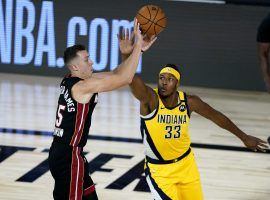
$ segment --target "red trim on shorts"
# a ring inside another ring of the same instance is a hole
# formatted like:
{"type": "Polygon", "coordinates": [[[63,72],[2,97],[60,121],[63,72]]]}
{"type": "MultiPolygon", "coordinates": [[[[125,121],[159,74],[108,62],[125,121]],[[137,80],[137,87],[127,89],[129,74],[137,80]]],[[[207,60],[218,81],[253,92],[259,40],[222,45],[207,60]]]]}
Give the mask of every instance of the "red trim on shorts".
{"type": "Polygon", "coordinates": [[[77,103],[77,112],[76,117],[75,128],[70,144],[72,146],[78,146],[79,143],[81,139],[83,132],[85,122],[87,114],[88,114],[89,108],[89,103],[85,104],[77,103]]]}
{"type": "Polygon", "coordinates": [[[70,189],[69,200],[80,200],[82,199],[83,191],[83,185],[84,179],[83,181],[84,175],[84,161],[80,154],[81,150],[81,148],[79,147],[74,147],[72,153],[71,175],[70,189]]]}
{"type": "Polygon", "coordinates": [[[95,191],[95,185],[91,185],[91,186],[85,189],[84,192],[83,196],[87,196],[95,191]]]}

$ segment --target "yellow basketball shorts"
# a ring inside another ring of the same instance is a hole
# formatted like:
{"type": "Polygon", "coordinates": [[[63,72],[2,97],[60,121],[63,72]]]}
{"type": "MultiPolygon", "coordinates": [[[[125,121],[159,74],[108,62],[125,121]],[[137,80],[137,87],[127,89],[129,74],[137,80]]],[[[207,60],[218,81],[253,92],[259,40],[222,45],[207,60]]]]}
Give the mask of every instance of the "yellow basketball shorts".
{"type": "Polygon", "coordinates": [[[152,195],[155,200],[203,200],[203,196],[200,179],[199,173],[193,152],[190,153],[190,154],[181,160],[175,163],[167,164],[154,164],[146,162],[145,170],[146,180],[151,191],[152,195]]]}

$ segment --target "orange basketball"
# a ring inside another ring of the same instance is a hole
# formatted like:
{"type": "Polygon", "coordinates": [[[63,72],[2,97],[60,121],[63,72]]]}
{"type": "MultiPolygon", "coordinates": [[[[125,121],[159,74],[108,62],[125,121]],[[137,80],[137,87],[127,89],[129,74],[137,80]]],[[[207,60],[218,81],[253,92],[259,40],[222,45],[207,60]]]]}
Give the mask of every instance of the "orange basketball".
{"type": "Polygon", "coordinates": [[[166,26],[167,22],[167,20],[165,14],[161,8],[155,5],[145,5],[138,11],[136,17],[138,21],[140,24],[140,26],[142,33],[147,35],[149,39],[153,35],[157,36],[161,31],[163,31],[166,26]]]}

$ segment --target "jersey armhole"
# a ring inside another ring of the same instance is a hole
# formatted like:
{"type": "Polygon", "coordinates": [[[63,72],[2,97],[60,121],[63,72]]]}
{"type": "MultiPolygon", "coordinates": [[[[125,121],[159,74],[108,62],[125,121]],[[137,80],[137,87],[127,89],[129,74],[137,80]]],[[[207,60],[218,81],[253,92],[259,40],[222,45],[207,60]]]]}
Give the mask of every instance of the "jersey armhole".
{"type": "Polygon", "coordinates": [[[184,101],[186,105],[188,117],[190,118],[190,110],[188,105],[187,96],[185,92],[183,92],[184,97],[184,101]]]}
{"type": "Polygon", "coordinates": [[[159,101],[158,99],[158,104],[156,109],[155,109],[150,113],[146,115],[145,116],[140,114],[140,116],[142,119],[147,120],[153,119],[156,115],[159,109],[159,101]]]}

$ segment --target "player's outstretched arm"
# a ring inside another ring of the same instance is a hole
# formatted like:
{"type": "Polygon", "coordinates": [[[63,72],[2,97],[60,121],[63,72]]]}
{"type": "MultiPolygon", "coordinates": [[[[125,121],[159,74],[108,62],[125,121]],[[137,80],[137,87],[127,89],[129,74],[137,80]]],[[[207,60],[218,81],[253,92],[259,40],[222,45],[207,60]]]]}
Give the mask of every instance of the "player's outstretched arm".
{"type": "MultiPolygon", "coordinates": [[[[121,53],[122,62],[123,62],[129,57],[132,52],[134,48],[135,41],[134,36],[134,30],[130,35],[129,30],[130,29],[122,29],[122,32],[118,34],[117,34],[119,45],[119,46],[121,53]]],[[[141,52],[144,52],[148,50],[153,44],[156,40],[157,38],[156,36],[152,36],[150,40],[144,34],[143,38],[141,50],[141,52]]],[[[108,75],[115,73],[118,69],[119,68],[115,68],[114,70],[109,72],[93,73],[93,77],[96,78],[103,78],[107,76],[108,75]]]]}
{"type": "Polygon", "coordinates": [[[157,104],[157,97],[154,91],[151,87],[147,86],[141,78],[136,75],[133,78],[132,82],[129,84],[130,88],[131,91],[135,98],[136,98],[142,103],[140,104],[148,105],[152,103],[157,104]]]}
{"type": "Polygon", "coordinates": [[[105,73],[101,76],[98,76],[94,75],[89,78],[84,80],[77,83],[74,87],[75,90],[82,95],[91,93],[109,91],[116,89],[120,87],[128,84],[131,83],[133,77],[135,73],[141,54],[142,45],[143,37],[141,34],[137,20],[135,18],[134,23],[134,36],[136,41],[135,41],[134,45],[133,50],[126,60],[121,63],[112,73],[105,73]]]}
{"type": "MultiPolygon", "coordinates": [[[[131,83],[129,84],[131,91],[136,98],[144,105],[140,106],[143,107],[147,108],[152,107],[152,104],[157,104],[157,98],[155,93],[152,88],[146,85],[141,78],[135,75],[133,78],[131,83]],[[151,104],[150,106],[148,105],[151,104]]],[[[133,51],[134,45],[134,33],[130,34],[128,29],[123,29],[123,31],[122,32],[118,34],[119,46],[121,53],[122,61],[126,60],[131,52],[133,51]]],[[[150,40],[145,37],[144,38],[142,46],[142,51],[144,52],[148,50],[153,44],[156,40],[157,38],[153,36],[150,40]]],[[[140,114],[147,114],[147,112],[142,111],[144,112],[140,114]]]]}
{"type": "Polygon", "coordinates": [[[232,133],[240,139],[245,145],[248,148],[255,151],[259,150],[262,151],[266,151],[263,149],[268,148],[267,142],[266,142],[260,139],[250,135],[248,135],[238,128],[230,119],[220,112],[216,110],[196,96],[190,95],[188,97],[188,103],[190,110],[190,112],[195,112],[208,119],[212,121],[216,124],[222,128],[227,130],[232,133]]]}

